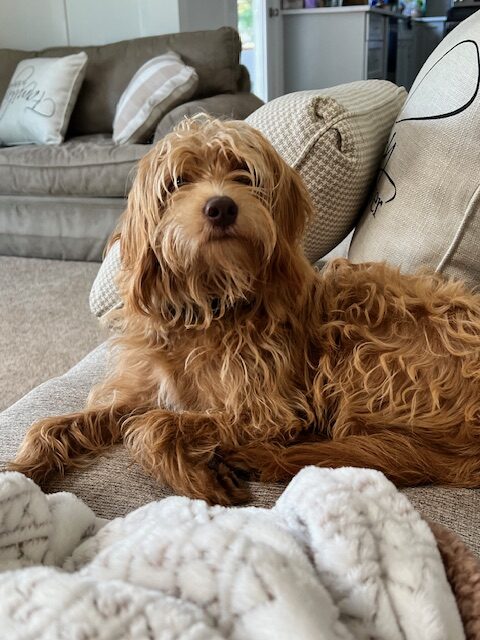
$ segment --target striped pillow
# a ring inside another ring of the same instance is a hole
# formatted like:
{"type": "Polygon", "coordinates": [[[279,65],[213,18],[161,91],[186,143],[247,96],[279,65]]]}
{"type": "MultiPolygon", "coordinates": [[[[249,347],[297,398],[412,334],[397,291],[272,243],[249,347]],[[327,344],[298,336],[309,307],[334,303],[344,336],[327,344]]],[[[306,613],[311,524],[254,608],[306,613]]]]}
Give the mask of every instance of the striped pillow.
{"type": "Polygon", "coordinates": [[[118,103],[113,124],[113,141],[118,144],[147,142],[161,118],[171,109],[192,97],[198,85],[198,77],[195,69],[184,64],[178,54],[170,51],[146,62],[134,75],[121,97],[118,103]]]}

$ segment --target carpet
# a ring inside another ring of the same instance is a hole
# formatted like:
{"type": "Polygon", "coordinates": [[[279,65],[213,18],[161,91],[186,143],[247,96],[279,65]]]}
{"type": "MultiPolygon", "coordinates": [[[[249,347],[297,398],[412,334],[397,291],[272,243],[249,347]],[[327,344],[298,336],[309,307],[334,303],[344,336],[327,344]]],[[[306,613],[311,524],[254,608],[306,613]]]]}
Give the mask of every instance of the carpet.
{"type": "Polygon", "coordinates": [[[106,331],[100,327],[98,320],[91,315],[88,302],[89,291],[99,267],[99,263],[58,261],[0,256],[0,411],[9,406],[43,381],[62,374],[106,338],[106,331]]]}

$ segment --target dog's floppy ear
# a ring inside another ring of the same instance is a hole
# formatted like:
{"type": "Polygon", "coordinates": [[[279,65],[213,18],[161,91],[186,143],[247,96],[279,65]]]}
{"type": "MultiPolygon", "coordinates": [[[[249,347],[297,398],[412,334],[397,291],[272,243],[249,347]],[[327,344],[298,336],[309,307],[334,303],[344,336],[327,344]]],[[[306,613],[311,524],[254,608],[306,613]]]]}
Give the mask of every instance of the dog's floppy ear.
{"type": "Polygon", "coordinates": [[[277,168],[278,180],[275,192],[275,197],[273,205],[273,215],[282,239],[291,245],[302,239],[307,222],[313,217],[313,205],[307,190],[299,174],[278,156],[278,164],[277,168]]]}
{"type": "Polygon", "coordinates": [[[127,208],[123,215],[119,232],[122,263],[122,271],[120,275],[120,288],[125,306],[145,314],[152,311],[152,293],[155,282],[158,277],[159,265],[152,244],[155,240],[155,231],[157,227],[160,215],[160,204],[157,194],[158,171],[161,160],[158,148],[154,148],[142,158],[138,166],[137,174],[129,194],[127,208]]]}
{"type": "Polygon", "coordinates": [[[313,205],[308,192],[300,176],[295,169],[289,166],[273,146],[260,131],[249,126],[245,129],[246,123],[240,123],[241,131],[243,141],[248,141],[252,148],[257,152],[255,156],[256,168],[260,178],[259,182],[266,192],[270,194],[268,205],[270,208],[279,233],[279,239],[291,245],[302,239],[306,224],[313,216],[313,205]]]}

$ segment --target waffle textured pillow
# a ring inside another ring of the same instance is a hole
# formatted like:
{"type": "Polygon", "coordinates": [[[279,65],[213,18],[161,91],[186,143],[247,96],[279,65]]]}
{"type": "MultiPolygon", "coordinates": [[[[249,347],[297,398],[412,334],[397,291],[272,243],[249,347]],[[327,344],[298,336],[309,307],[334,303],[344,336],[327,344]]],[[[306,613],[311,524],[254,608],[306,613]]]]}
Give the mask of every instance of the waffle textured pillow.
{"type": "Polygon", "coordinates": [[[387,81],[369,80],[340,85],[330,89],[298,92],[280,97],[264,105],[245,120],[263,133],[289,165],[297,169],[309,190],[315,209],[315,216],[306,232],[304,247],[307,256],[311,262],[315,262],[336,246],[352,229],[365,203],[381,159],[383,150],[396,117],[406,97],[405,90],[387,81]]]}
{"type": "Polygon", "coordinates": [[[116,277],[121,268],[120,243],[118,239],[109,250],[103,262],[91,288],[89,299],[90,310],[96,316],[100,318],[104,317],[108,312],[121,307],[122,303],[118,293],[116,282],[116,277]]]}
{"type": "Polygon", "coordinates": [[[156,125],[168,111],[192,97],[198,85],[198,77],[194,68],[184,64],[178,54],[171,51],[147,61],[134,75],[121,97],[118,103],[113,124],[113,141],[118,144],[147,142],[153,134],[156,125]]]}
{"type": "Polygon", "coordinates": [[[62,142],[84,77],[87,60],[87,53],[82,52],[59,58],[36,58],[23,60],[17,65],[0,107],[0,146],[9,146],[25,144],[58,144],[62,142]]]}
{"type": "Polygon", "coordinates": [[[449,277],[463,279],[472,287],[480,284],[479,244],[480,240],[480,13],[476,13],[452,31],[439,45],[424,65],[414,83],[404,106],[397,118],[389,140],[371,198],[359,223],[349,250],[349,258],[356,262],[386,260],[409,272],[424,268],[437,271],[449,277]]]}

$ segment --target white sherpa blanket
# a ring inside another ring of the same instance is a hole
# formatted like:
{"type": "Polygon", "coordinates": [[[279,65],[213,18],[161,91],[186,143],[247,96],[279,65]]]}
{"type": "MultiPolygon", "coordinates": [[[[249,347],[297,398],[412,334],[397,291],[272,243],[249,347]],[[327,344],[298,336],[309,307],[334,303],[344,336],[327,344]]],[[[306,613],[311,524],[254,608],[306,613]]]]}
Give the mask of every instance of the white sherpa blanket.
{"type": "Polygon", "coordinates": [[[126,516],[109,522],[97,519],[91,510],[71,494],[44,495],[34,483],[18,473],[3,473],[0,478],[0,637],[12,640],[74,639],[89,640],[106,639],[217,640],[226,638],[256,640],[367,640],[460,640],[464,637],[461,620],[431,531],[403,495],[379,472],[347,468],[336,470],[308,467],[298,474],[272,509],[209,507],[203,502],[175,496],[146,505],[126,516]]]}

